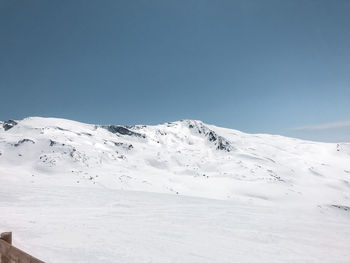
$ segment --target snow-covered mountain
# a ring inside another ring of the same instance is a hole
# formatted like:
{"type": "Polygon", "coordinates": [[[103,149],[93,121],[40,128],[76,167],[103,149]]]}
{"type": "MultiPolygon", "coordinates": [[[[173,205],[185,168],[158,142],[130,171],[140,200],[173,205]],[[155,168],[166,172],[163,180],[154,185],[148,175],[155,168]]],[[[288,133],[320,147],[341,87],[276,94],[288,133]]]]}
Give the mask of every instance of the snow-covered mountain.
{"type": "Polygon", "coordinates": [[[235,262],[279,262],[350,262],[350,143],[321,143],[264,134],[249,134],[205,124],[201,121],[187,120],[152,126],[91,125],[63,119],[31,117],[22,120],[0,122],[0,232],[13,230],[15,245],[48,262],[60,263],[73,262],[135,263],[144,262],[228,263],[235,262]]]}
{"type": "Polygon", "coordinates": [[[221,128],[205,124],[200,121],[186,120],[153,126],[126,126],[112,125],[106,126],[86,124],[63,119],[31,117],[18,121],[11,120],[0,123],[0,168],[2,174],[11,174],[11,180],[25,181],[35,184],[98,185],[114,189],[134,190],[177,194],[222,199],[232,199],[243,198],[266,200],[300,198],[321,204],[350,205],[350,143],[333,144],[306,141],[279,136],[262,134],[247,134],[234,130],[221,128]]]}

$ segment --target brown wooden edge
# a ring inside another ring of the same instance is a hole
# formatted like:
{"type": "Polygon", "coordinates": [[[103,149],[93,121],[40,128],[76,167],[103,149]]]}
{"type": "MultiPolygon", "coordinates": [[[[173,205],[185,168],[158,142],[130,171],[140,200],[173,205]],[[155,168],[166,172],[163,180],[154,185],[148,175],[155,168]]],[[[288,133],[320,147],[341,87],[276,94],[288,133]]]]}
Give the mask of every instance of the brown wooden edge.
{"type": "Polygon", "coordinates": [[[1,234],[0,241],[0,245],[1,263],[12,262],[12,261],[16,262],[25,263],[44,263],[44,262],[36,258],[17,248],[11,245],[11,243],[7,242],[7,240],[12,242],[12,234],[11,232],[8,232],[1,234]]]}

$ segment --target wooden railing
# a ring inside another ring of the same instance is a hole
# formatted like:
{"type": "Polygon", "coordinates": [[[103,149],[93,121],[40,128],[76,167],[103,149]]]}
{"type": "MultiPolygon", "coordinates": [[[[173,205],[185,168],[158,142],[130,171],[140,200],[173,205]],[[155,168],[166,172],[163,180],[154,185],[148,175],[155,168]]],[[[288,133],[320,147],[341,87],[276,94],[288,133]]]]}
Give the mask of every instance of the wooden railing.
{"type": "Polygon", "coordinates": [[[0,263],[44,263],[44,262],[32,256],[13,246],[12,245],[12,233],[10,232],[5,232],[0,235],[0,263]]]}

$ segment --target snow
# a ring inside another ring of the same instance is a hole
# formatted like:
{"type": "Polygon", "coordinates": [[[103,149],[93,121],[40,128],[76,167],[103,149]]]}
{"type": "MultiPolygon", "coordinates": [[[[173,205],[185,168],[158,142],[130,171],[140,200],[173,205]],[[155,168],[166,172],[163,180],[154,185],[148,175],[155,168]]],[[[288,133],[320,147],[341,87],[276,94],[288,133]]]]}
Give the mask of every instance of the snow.
{"type": "Polygon", "coordinates": [[[320,143],[264,134],[249,134],[205,124],[199,121],[187,120],[153,126],[143,126],[123,127],[140,136],[112,133],[106,127],[53,118],[30,117],[19,121],[11,129],[0,128],[0,231],[14,231],[14,245],[48,262],[350,262],[350,143],[320,143]]]}

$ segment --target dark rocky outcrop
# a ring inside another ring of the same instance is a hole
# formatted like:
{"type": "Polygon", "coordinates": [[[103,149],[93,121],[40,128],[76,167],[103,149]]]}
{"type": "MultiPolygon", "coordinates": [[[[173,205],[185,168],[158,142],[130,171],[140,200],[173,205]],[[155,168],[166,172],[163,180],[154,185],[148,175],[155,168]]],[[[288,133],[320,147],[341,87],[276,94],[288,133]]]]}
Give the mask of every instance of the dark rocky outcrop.
{"type": "Polygon", "coordinates": [[[145,138],[145,135],[135,132],[134,132],[123,126],[110,125],[108,126],[101,126],[106,129],[110,132],[114,134],[116,134],[132,136],[138,137],[145,138]]]}
{"type": "Polygon", "coordinates": [[[209,142],[211,142],[215,145],[217,150],[221,150],[229,152],[233,150],[234,150],[234,148],[230,143],[230,142],[223,137],[218,135],[212,130],[210,129],[201,122],[197,121],[187,121],[188,123],[188,127],[198,133],[207,137],[209,142]]]}
{"type": "Polygon", "coordinates": [[[114,145],[122,148],[126,150],[130,150],[134,148],[132,144],[128,144],[119,142],[114,142],[114,145]]]}
{"type": "Polygon", "coordinates": [[[19,141],[16,143],[12,145],[16,147],[17,147],[26,142],[31,142],[29,143],[35,144],[35,142],[33,140],[29,139],[23,139],[19,141]]]}
{"type": "Polygon", "coordinates": [[[334,204],[330,206],[332,206],[332,207],[340,209],[345,211],[349,211],[350,213],[350,207],[349,206],[341,205],[336,205],[334,204]]]}
{"type": "Polygon", "coordinates": [[[16,121],[12,120],[7,120],[9,121],[5,121],[3,124],[3,127],[5,131],[6,131],[12,128],[18,124],[16,121]]]}
{"type": "Polygon", "coordinates": [[[63,143],[59,143],[56,141],[50,139],[49,141],[50,141],[49,147],[50,145],[50,147],[60,145],[61,146],[65,146],[65,144],[63,143]]]}

